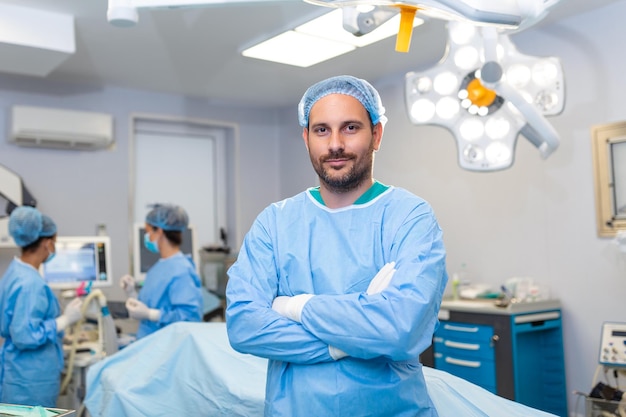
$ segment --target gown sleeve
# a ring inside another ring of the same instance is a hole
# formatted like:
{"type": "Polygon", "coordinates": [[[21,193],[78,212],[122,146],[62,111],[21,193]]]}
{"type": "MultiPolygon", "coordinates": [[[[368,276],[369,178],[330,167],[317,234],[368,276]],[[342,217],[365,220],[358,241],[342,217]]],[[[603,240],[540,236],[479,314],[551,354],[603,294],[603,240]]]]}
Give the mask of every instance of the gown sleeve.
{"type": "Polygon", "coordinates": [[[57,337],[55,319],[47,319],[46,315],[49,308],[49,300],[44,285],[37,285],[25,280],[24,284],[16,293],[14,297],[13,316],[10,328],[11,340],[19,350],[35,349],[50,341],[55,341],[57,337]]]}
{"type": "Polygon", "coordinates": [[[309,364],[332,361],[327,344],[305,329],[301,324],[288,319],[280,315],[272,309],[272,303],[278,292],[278,276],[270,234],[267,225],[272,223],[267,208],[257,219],[245,238],[236,262],[228,271],[229,279],[226,292],[228,303],[226,311],[226,320],[229,339],[232,347],[237,351],[275,360],[304,364],[309,364]]]}
{"type": "Polygon", "coordinates": [[[341,295],[319,295],[312,298],[304,307],[301,318],[303,326],[310,333],[326,343],[345,352],[350,356],[365,359],[383,356],[395,361],[406,360],[419,356],[432,342],[432,336],[438,325],[438,312],[447,280],[445,265],[445,251],[442,238],[442,232],[429,205],[423,203],[410,212],[396,232],[388,254],[388,261],[396,261],[396,271],[388,287],[378,294],[369,295],[364,292],[341,295]]]}
{"type": "Polygon", "coordinates": [[[201,321],[201,295],[200,290],[191,274],[187,272],[178,273],[167,288],[168,294],[169,304],[161,309],[161,316],[159,322],[164,325],[182,321],[189,321],[196,322],[201,321]]]}

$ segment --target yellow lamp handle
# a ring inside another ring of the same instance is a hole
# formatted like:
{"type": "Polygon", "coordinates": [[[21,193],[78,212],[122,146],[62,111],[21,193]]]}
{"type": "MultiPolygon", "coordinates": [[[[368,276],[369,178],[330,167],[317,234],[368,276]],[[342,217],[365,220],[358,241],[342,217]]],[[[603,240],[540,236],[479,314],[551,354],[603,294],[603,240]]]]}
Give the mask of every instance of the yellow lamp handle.
{"type": "Polygon", "coordinates": [[[409,50],[412,34],[414,23],[415,16],[418,9],[417,7],[407,6],[401,5],[403,6],[399,6],[401,15],[400,21],[400,25],[396,41],[396,48],[395,48],[397,52],[408,52],[409,50]]]}

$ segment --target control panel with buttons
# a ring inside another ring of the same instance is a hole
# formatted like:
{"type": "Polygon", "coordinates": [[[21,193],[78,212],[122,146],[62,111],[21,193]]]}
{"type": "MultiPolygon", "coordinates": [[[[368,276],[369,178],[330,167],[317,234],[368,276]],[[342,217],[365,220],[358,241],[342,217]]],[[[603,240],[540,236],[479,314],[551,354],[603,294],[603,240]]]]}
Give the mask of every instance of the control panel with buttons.
{"type": "Polygon", "coordinates": [[[611,367],[626,367],[626,323],[617,323],[605,322],[602,328],[599,363],[603,365],[611,367]]]}

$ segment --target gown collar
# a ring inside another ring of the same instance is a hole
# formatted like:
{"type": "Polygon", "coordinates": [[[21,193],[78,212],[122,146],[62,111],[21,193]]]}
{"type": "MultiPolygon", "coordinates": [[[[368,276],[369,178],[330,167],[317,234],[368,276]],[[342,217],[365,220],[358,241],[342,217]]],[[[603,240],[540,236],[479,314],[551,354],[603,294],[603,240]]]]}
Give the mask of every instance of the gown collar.
{"type": "MultiPolygon", "coordinates": [[[[371,201],[386,191],[389,187],[389,186],[375,180],[373,185],[358,198],[352,205],[359,205],[367,203],[371,201]]],[[[324,206],[326,206],[322,198],[320,191],[320,187],[319,186],[313,187],[308,190],[311,196],[319,203],[324,206]]]]}

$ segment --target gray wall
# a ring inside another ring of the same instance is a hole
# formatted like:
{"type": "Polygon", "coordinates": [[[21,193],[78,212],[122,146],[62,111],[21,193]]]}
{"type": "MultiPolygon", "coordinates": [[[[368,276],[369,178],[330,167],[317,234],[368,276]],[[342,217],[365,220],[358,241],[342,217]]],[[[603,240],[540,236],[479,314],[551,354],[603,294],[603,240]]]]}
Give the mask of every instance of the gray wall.
{"type": "MultiPolygon", "coordinates": [[[[435,209],[444,232],[448,255],[448,272],[453,273],[466,263],[476,282],[484,282],[498,286],[511,277],[531,277],[549,286],[552,294],[562,301],[568,393],[574,390],[589,392],[598,361],[600,332],[603,321],[626,322],[626,258],[609,239],[597,237],[590,130],[592,125],[626,120],[626,106],[624,99],[626,92],[624,43],[626,35],[622,20],[626,13],[626,2],[619,3],[552,25],[528,30],[512,37],[520,52],[540,56],[558,55],[562,60],[566,79],[566,105],[564,113],[549,119],[560,134],[562,144],[549,159],[542,160],[537,149],[522,137],[518,139],[515,162],[512,168],[501,172],[479,173],[461,170],[457,165],[455,140],[448,131],[439,127],[417,127],[410,123],[405,111],[402,75],[374,81],[381,94],[389,118],[381,149],[376,156],[375,175],[381,181],[406,188],[430,201],[435,209]]],[[[291,115],[294,133],[283,138],[283,147],[292,146],[293,137],[298,131],[295,116],[285,110],[284,116],[291,115]]],[[[570,412],[574,411],[575,397],[570,395],[570,412]]],[[[311,172],[310,163],[301,167],[306,172],[311,172]]],[[[283,177],[294,174],[283,171],[283,177]]]]}

